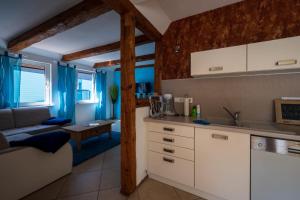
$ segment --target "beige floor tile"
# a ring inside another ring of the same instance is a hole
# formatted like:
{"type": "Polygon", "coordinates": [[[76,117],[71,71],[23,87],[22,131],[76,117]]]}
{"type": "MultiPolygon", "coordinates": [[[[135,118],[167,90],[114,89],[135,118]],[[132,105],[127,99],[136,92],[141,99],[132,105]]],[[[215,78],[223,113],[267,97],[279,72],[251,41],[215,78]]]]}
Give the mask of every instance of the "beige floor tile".
{"type": "Polygon", "coordinates": [[[180,199],[175,190],[173,187],[167,185],[153,180],[151,179],[146,179],[143,184],[138,188],[139,196],[141,200],[180,200],[180,199]]]}
{"type": "Polygon", "coordinates": [[[115,152],[120,148],[116,148],[114,149],[109,151],[105,153],[104,157],[103,168],[103,169],[107,169],[120,168],[120,163],[121,161],[119,153],[115,152]]]}
{"type": "Polygon", "coordinates": [[[119,159],[120,155],[120,151],[121,151],[120,145],[117,146],[105,152],[105,156],[109,158],[112,157],[118,157],[119,159]]]}
{"type": "Polygon", "coordinates": [[[63,198],[59,198],[58,200],[97,200],[98,196],[98,192],[91,192],[93,193],[89,193],[73,196],[71,196],[63,198]]]}
{"type": "Polygon", "coordinates": [[[135,192],[128,197],[128,200],[140,200],[138,192],[138,190],[135,191],[135,192]]]}
{"type": "Polygon", "coordinates": [[[39,190],[24,198],[22,199],[25,200],[51,200],[56,199],[64,184],[67,178],[65,177],[62,178],[54,182],[39,190]]]}
{"type": "Polygon", "coordinates": [[[100,186],[100,190],[105,190],[114,188],[119,187],[120,187],[120,169],[106,169],[102,171],[101,182],[100,186]]]}
{"type": "Polygon", "coordinates": [[[101,172],[97,171],[93,172],[79,173],[75,173],[69,176],[66,181],[62,190],[59,196],[59,197],[63,197],[75,195],[98,191],[98,190],[100,183],[100,176],[101,172]]]}
{"type": "Polygon", "coordinates": [[[116,188],[108,190],[103,190],[99,192],[98,200],[127,200],[127,197],[121,194],[120,192],[120,188],[116,188]]]}
{"type": "Polygon", "coordinates": [[[104,154],[100,154],[100,155],[94,157],[84,162],[79,165],[74,167],[73,169],[73,173],[79,173],[93,171],[101,171],[103,163],[104,158],[104,154]]]}
{"type": "Polygon", "coordinates": [[[180,198],[182,200],[199,200],[199,197],[184,191],[174,188],[177,194],[180,198]]]}

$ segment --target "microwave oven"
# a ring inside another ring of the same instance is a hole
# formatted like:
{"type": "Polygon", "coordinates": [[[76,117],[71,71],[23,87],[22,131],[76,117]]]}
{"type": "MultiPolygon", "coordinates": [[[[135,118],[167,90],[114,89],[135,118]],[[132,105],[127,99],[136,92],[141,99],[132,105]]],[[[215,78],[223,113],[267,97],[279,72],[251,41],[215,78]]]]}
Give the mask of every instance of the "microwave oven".
{"type": "Polygon", "coordinates": [[[300,125],[300,100],[295,100],[279,99],[275,99],[275,106],[276,122],[281,124],[300,125]]]}

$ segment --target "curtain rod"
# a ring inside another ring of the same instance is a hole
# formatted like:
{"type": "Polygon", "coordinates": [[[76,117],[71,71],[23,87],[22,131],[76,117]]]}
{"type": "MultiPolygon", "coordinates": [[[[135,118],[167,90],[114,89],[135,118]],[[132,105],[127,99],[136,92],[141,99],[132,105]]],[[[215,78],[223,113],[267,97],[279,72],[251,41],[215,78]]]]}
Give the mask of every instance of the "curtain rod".
{"type": "Polygon", "coordinates": [[[22,54],[17,54],[17,57],[15,53],[14,55],[16,56],[9,55],[9,53],[10,52],[6,51],[3,53],[5,54],[1,56],[6,56],[12,58],[16,58],[14,59],[18,58],[22,59],[22,54]]]}
{"type": "Polygon", "coordinates": [[[67,63],[66,64],[62,63],[59,61],[57,63],[58,66],[70,67],[76,69],[76,65],[71,66],[71,64],[67,63]]]}

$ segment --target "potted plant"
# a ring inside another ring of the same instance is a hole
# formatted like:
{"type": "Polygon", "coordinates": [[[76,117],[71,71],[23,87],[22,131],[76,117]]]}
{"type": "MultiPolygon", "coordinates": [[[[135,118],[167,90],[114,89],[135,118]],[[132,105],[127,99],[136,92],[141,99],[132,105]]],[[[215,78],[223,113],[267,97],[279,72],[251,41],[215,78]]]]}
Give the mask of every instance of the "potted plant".
{"type": "Polygon", "coordinates": [[[112,119],[115,119],[114,108],[114,106],[118,98],[118,86],[114,84],[114,86],[113,84],[110,88],[110,93],[111,101],[113,105],[112,106],[112,119]]]}

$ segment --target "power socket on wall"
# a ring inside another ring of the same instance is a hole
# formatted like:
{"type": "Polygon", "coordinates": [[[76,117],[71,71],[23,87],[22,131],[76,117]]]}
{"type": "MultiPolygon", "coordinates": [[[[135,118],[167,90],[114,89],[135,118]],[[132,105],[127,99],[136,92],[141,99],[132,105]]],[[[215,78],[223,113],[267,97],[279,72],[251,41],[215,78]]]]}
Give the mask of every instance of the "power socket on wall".
{"type": "MultiPolygon", "coordinates": [[[[175,103],[184,103],[184,101],[185,97],[175,97],[174,100],[175,103]]],[[[193,103],[193,99],[191,96],[189,99],[188,97],[189,103],[193,103]]]]}

